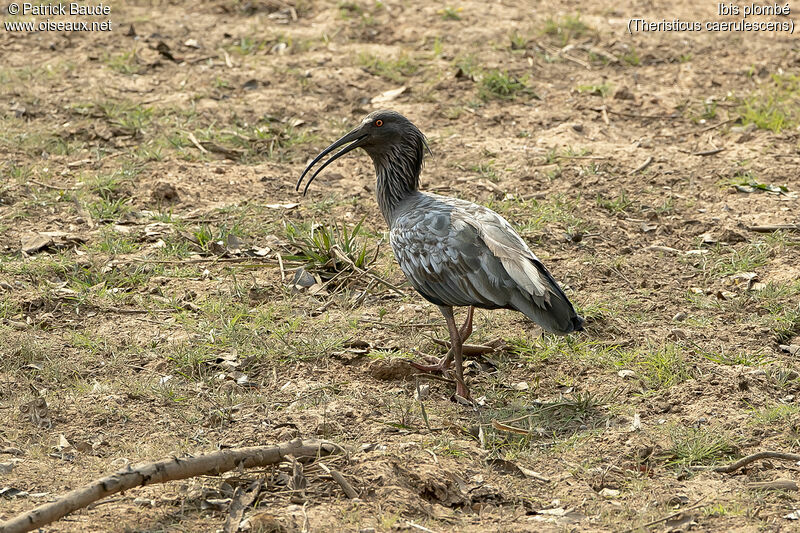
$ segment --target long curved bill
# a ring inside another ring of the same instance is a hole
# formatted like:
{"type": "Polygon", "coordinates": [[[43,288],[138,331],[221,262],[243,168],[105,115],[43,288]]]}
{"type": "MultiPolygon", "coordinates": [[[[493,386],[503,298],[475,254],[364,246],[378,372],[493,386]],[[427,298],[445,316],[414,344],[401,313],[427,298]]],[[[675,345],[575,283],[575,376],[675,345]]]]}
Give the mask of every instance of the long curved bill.
{"type": "Polygon", "coordinates": [[[311,175],[304,188],[303,195],[305,196],[311,183],[318,174],[333,161],[360,146],[361,141],[368,135],[361,133],[360,128],[356,128],[336,141],[320,153],[306,168],[300,177],[296,186],[296,190],[298,190],[304,178],[314,165],[320,161],[326,155],[340,147],[349,143],[351,143],[331,157],[311,175]]]}

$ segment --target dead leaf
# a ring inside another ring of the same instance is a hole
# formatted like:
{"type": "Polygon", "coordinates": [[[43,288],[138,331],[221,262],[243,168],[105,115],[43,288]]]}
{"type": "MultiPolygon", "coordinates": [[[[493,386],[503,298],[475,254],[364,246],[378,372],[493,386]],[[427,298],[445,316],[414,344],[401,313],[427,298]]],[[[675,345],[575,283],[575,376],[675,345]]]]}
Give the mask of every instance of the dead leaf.
{"type": "Polygon", "coordinates": [[[21,239],[21,251],[27,254],[34,254],[47,248],[53,244],[52,238],[39,234],[26,234],[21,239]]]}
{"type": "Polygon", "coordinates": [[[371,104],[382,104],[390,102],[396,99],[400,95],[404,93],[407,89],[406,85],[401,87],[385,91],[371,99],[371,104]]]}
{"type": "Polygon", "coordinates": [[[38,397],[25,404],[20,407],[20,412],[28,417],[29,421],[38,427],[48,429],[52,427],[52,422],[49,415],[48,407],[46,401],[43,397],[38,397]]]}
{"type": "Polygon", "coordinates": [[[240,486],[235,489],[227,518],[223,529],[224,533],[233,533],[239,530],[243,516],[244,510],[254,502],[261,489],[261,480],[256,480],[245,489],[240,486]]]}
{"type": "Polygon", "coordinates": [[[29,493],[23,490],[12,487],[4,487],[0,489],[0,496],[6,499],[10,499],[28,497],[29,493]]]}
{"type": "Polygon", "coordinates": [[[226,239],[226,249],[227,253],[233,255],[237,255],[241,254],[244,247],[243,241],[233,234],[229,233],[226,239]]]}

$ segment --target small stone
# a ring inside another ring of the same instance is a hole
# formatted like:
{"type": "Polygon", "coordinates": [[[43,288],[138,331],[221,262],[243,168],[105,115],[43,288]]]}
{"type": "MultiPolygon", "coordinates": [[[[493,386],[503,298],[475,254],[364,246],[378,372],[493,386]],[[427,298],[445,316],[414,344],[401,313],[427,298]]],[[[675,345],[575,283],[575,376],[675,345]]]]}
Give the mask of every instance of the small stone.
{"type": "Polygon", "coordinates": [[[53,244],[53,239],[47,236],[36,234],[30,234],[23,237],[21,241],[21,251],[27,254],[33,254],[43,250],[53,244]]]}
{"type": "Polygon", "coordinates": [[[681,322],[685,320],[688,316],[685,312],[682,311],[677,313],[673,316],[672,320],[676,322],[681,322]]]}
{"type": "Polygon", "coordinates": [[[614,94],[614,99],[621,100],[634,100],[634,95],[627,87],[623,86],[618,89],[614,94]]]}
{"type": "Polygon", "coordinates": [[[302,288],[307,288],[313,286],[316,282],[314,276],[312,275],[302,267],[299,267],[295,272],[293,283],[294,286],[298,286],[302,288]]]}
{"type": "Polygon", "coordinates": [[[799,355],[800,353],[800,345],[792,344],[790,345],[779,345],[779,349],[784,352],[788,353],[791,355],[799,355]]]}
{"type": "Polygon", "coordinates": [[[414,396],[416,400],[424,400],[429,396],[430,392],[430,384],[421,384],[415,391],[414,396]]]}
{"type": "Polygon", "coordinates": [[[616,489],[612,489],[607,487],[599,491],[600,496],[607,499],[611,499],[619,497],[620,493],[620,491],[616,489]]]}
{"type": "Polygon", "coordinates": [[[618,376],[624,379],[636,378],[636,373],[632,370],[628,369],[623,369],[617,372],[618,376]]]}
{"type": "Polygon", "coordinates": [[[685,331],[678,329],[674,329],[668,334],[667,339],[677,341],[681,340],[685,340],[687,337],[687,335],[685,331]]]}

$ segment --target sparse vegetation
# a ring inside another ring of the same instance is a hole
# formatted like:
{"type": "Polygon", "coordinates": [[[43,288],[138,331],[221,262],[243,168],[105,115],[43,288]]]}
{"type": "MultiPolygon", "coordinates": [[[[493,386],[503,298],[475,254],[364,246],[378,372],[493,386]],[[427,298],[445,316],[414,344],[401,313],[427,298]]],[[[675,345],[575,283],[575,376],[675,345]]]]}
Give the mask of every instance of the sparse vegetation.
{"type": "Polygon", "coordinates": [[[406,54],[402,54],[395,58],[388,59],[384,59],[374,55],[366,54],[361,54],[358,59],[359,64],[367,71],[373,74],[395,82],[403,82],[418,71],[419,67],[415,60],[406,54]]]}
{"type": "Polygon", "coordinates": [[[571,41],[583,38],[594,31],[586,24],[581,19],[581,15],[569,15],[559,18],[549,18],[544,22],[543,33],[557,41],[558,45],[562,47],[567,45],[571,41]]]}
{"type": "Polygon", "coordinates": [[[686,467],[717,464],[730,459],[737,453],[738,449],[735,439],[719,428],[701,427],[690,427],[674,426],[670,430],[671,445],[663,452],[668,464],[677,467],[686,467]]]}
{"type": "Polygon", "coordinates": [[[800,102],[800,77],[787,74],[773,74],[769,83],[764,84],[761,88],[750,95],[743,98],[738,110],[739,117],[743,124],[753,124],[757,127],[775,132],[779,132],[784,129],[795,127],[800,119],[798,112],[798,102],[800,102]]]}
{"type": "Polygon", "coordinates": [[[505,71],[493,69],[484,73],[480,79],[479,96],[484,99],[494,98],[505,99],[513,99],[519,94],[533,94],[529,88],[525,79],[519,79],[505,71]]]}

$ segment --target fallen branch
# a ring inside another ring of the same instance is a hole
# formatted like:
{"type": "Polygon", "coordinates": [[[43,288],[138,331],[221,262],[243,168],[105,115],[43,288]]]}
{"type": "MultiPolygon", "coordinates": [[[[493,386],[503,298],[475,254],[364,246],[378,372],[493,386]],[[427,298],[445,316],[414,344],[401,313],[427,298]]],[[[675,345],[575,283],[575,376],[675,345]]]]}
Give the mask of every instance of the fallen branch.
{"type": "Polygon", "coordinates": [[[740,469],[748,465],[753,462],[763,459],[779,459],[793,461],[800,461],[800,454],[796,454],[783,452],[767,451],[763,451],[747,456],[728,465],[713,468],[713,472],[726,473],[730,473],[740,469]]]}
{"type": "Polygon", "coordinates": [[[261,467],[281,463],[287,456],[312,458],[331,454],[341,451],[340,447],[328,441],[310,440],[302,440],[298,438],[278,445],[230,449],[194,457],[181,458],[175,457],[152,463],[148,463],[124,469],[68,493],[51,502],[19,515],[5,522],[0,523],[0,530],[4,533],[21,533],[40,528],[92,503],[113,494],[141,486],[194,477],[202,475],[215,475],[239,468],[261,467]]]}

